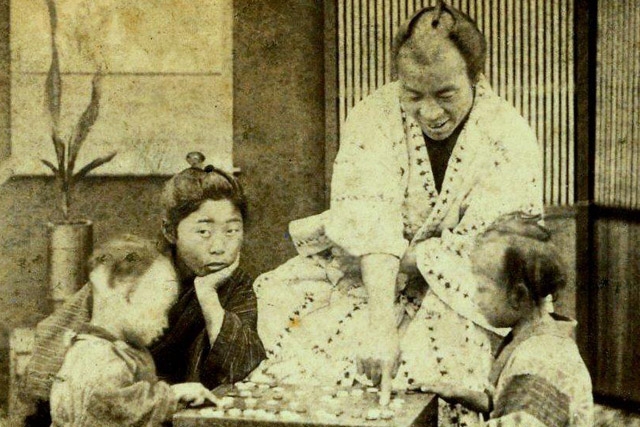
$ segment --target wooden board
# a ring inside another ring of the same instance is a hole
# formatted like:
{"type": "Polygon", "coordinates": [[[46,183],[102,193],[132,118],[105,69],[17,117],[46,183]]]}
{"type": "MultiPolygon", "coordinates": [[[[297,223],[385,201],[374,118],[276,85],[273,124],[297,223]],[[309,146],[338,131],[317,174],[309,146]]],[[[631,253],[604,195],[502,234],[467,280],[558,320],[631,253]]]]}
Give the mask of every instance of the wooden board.
{"type": "Polygon", "coordinates": [[[393,426],[405,427],[414,426],[437,426],[437,416],[438,410],[437,397],[429,394],[411,394],[401,393],[392,395],[392,403],[385,409],[394,415],[388,419],[367,419],[367,415],[385,410],[378,405],[378,393],[361,387],[346,388],[330,387],[309,387],[291,386],[277,387],[247,383],[243,383],[235,387],[224,386],[213,391],[219,396],[225,396],[230,403],[222,409],[213,406],[180,411],[173,418],[174,427],[219,426],[229,427],[252,426],[363,426],[370,427],[393,426]]]}

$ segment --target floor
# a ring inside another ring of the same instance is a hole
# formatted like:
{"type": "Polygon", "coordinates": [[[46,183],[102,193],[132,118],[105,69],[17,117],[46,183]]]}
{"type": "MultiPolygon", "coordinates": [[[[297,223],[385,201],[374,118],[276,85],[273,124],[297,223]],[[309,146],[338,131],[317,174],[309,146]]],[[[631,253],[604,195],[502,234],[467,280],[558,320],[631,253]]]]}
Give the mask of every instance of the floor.
{"type": "MultiPolygon", "coordinates": [[[[640,427],[640,410],[636,413],[630,413],[600,405],[596,405],[595,411],[596,421],[594,425],[596,427],[640,427]]],[[[0,412],[0,427],[17,427],[15,426],[11,426],[5,417],[0,412]]]]}

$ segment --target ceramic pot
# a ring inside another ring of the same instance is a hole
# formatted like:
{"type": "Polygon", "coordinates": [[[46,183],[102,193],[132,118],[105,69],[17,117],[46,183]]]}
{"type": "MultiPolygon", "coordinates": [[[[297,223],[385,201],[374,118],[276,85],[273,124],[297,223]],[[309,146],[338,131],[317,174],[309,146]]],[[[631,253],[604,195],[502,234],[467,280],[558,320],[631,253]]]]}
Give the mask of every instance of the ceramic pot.
{"type": "Polygon", "coordinates": [[[55,310],[71,295],[81,288],[88,281],[88,270],[87,261],[93,249],[93,233],[91,221],[86,220],[73,222],[57,222],[48,224],[49,237],[48,262],[49,296],[55,310]]]}

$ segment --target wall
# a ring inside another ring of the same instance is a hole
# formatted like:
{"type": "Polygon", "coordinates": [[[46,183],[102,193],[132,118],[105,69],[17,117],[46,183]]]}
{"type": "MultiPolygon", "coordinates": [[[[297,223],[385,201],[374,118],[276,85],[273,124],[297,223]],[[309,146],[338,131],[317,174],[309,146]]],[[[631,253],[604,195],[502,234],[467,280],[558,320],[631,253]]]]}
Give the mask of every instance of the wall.
{"type": "MultiPolygon", "coordinates": [[[[526,119],[536,134],[544,155],[544,201],[550,205],[572,205],[574,200],[574,123],[573,100],[574,93],[573,15],[574,1],[521,0],[448,0],[447,4],[469,15],[477,24],[488,44],[485,74],[493,89],[526,119]]],[[[340,127],[354,103],[392,78],[391,40],[399,27],[421,7],[437,5],[437,0],[388,0],[384,1],[334,0],[336,21],[336,90],[338,99],[336,117],[340,127]]]]}
{"type": "Polygon", "coordinates": [[[640,364],[640,318],[637,313],[640,299],[640,178],[638,165],[640,161],[640,111],[638,107],[640,84],[638,77],[640,70],[640,1],[627,1],[604,0],[597,3],[598,37],[594,44],[597,51],[595,97],[595,127],[592,140],[594,181],[593,188],[595,207],[591,210],[593,229],[590,258],[592,274],[587,301],[589,302],[591,370],[596,397],[637,409],[640,403],[640,376],[637,371],[640,364]]]}
{"type": "MultiPolygon", "coordinates": [[[[275,267],[294,254],[286,235],[286,226],[290,220],[319,212],[324,207],[324,121],[323,12],[321,3],[309,0],[290,2],[279,0],[237,0],[234,14],[234,113],[235,161],[242,171],[241,177],[250,203],[250,220],[247,230],[244,258],[250,272],[256,273],[275,267]]],[[[6,401],[8,370],[8,334],[12,328],[33,324],[48,312],[47,295],[44,289],[46,274],[46,222],[55,217],[56,200],[52,181],[47,178],[14,178],[0,189],[0,351],[0,405],[6,401]]],[[[100,241],[112,234],[131,232],[153,237],[158,229],[159,213],[156,201],[164,179],[159,177],[137,178],[114,178],[98,177],[89,179],[78,188],[77,212],[88,212],[95,225],[95,240],[100,241]]],[[[8,0],[0,0],[0,123],[8,118],[7,78],[8,66],[8,0]]],[[[0,150],[6,150],[7,145],[0,143],[0,150]]]]}
{"type": "Polygon", "coordinates": [[[596,354],[595,363],[591,371],[594,382],[594,391],[599,397],[614,398],[619,402],[634,403],[635,409],[640,401],[640,377],[637,370],[640,365],[640,317],[637,312],[640,302],[640,237],[640,224],[636,215],[635,220],[628,216],[601,215],[595,223],[595,279],[591,285],[592,299],[591,315],[593,320],[592,329],[595,335],[593,350],[596,354]]]}

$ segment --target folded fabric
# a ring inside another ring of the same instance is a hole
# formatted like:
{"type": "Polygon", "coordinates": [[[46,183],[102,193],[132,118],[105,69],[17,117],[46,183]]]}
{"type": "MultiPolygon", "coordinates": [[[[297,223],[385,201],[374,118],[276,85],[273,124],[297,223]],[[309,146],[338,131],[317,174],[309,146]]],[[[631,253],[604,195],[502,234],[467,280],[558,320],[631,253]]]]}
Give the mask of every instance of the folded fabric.
{"type": "Polygon", "coordinates": [[[48,317],[37,324],[36,331],[35,344],[31,359],[27,367],[25,378],[21,391],[23,395],[48,401],[53,380],[62,365],[65,355],[70,343],[68,339],[69,333],[77,332],[90,321],[92,301],[91,284],[89,283],[72,296],[58,309],[48,317]]]}

